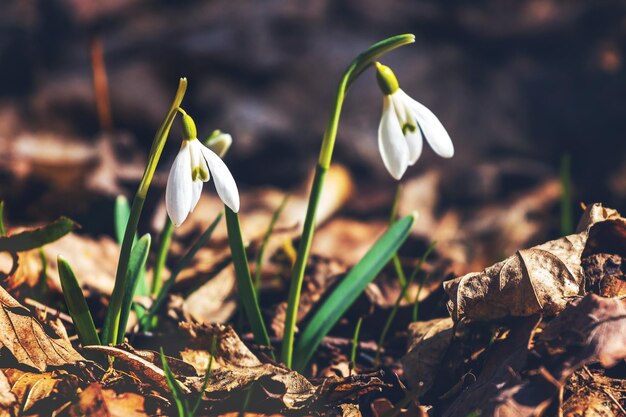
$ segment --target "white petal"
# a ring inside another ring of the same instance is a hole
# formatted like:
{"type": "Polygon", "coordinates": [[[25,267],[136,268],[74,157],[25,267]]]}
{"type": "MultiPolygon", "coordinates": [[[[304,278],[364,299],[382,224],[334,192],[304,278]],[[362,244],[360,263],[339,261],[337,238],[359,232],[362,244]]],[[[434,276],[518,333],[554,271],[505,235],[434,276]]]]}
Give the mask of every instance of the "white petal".
{"type": "Polygon", "coordinates": [[[192,201],[192,188],[191,167],[190,154],[187,141],[183,141],[179,152],[174,161],[169,174],[166,189],[166,206],[167,212],[172,222],[176,226],[180,226],[189,214],[192,201]]]}
{"type": "Polygon", "coordinates": [[[403,123],[412,123],[415,127],[414,131],[407,130],[404,136],[407,142],[409,153],[409,158],[408,165],[414,165],[421,155],[423,144],[423,136],[415,116],[413,110],[409,107],[411,103],[407,103],[404,99],[405,95],[393,94],[391,98],[393,102],[396,114],[400,117],[403,123]]]}
{"type": "Polygon", "coordinates": [[[378,140],[379,150],[385,166],[391,175],[398,180],[402,177],[408,166],[409,154],[409,149],[406,141],[403,135],[400,123],[397,118],[395,111],[393,102],[388,96],[384,96],[382,116],[378,132],[378,140]]]}
{"type": "Polygon", "coordinates": [[[192,194],[190,212],[193,212],[200,198],[204,182],[197,180],[192,182],[192,194]]]}
{"type": "Polygon", "coordinates": [[[237,213],[239,210],[240,203],[238,190],[234,178],[221,158],[208,148],[202,145],[201,149],[214,180],[215,184],[216,190],[220,198],[233,212],[237,213]]]}
{"type": "Polygon", "coordinates": [[[443,158],[451,158],[454,154],[454,147],[449,135],[444,127],[437,117],[425,106],[409,97],[401,90],[399,90],[405,98],[402,98],[408,102],[415,113],[415,116],[426,139],[433,151],[443,158]]]}

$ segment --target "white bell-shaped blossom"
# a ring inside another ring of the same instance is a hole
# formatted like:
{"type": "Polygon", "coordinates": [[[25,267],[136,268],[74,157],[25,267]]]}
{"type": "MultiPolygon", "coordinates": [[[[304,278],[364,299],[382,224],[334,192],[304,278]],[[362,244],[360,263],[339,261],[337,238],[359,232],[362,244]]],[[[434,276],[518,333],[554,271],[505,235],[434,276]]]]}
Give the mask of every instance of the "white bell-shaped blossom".
{"type": "Polygon", "coordinates": [[[198,203],[204,182],[209,181],[212,175],[217,194],[223,202],[227,206],[234,212],[238,212],[240,203],[238,189],[233,177],[226,165],[218,155],[198,140],[194,122],[187,114],[183,112],[183,124],[185,135],[183,142],[170,170],[166,188],[166,207],[168,215],[175,226],[180,226],[198,203]]]}
{"type": "Polygon", "coordinates": [[[422,152],[423,136],[432,148],[440,156],[446,158],[452,157],[455,149],[447,132],[437,117],[425,106],[408,96],[399,86],[395,76],[389,67],[376,62],[377,72],[377,80],[384,94],[382,116],[378,132],[378,146],[385,166],[392,176],[399,181],[409,166],[415,164],[422,152]]]}

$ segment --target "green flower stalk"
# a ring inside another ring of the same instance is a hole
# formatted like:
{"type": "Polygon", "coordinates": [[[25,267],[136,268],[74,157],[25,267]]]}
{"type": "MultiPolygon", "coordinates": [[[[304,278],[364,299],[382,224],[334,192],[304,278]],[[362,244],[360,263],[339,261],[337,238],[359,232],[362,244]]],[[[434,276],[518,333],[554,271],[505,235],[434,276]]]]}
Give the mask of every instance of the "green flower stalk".
{"type": "Polygon", "coordinates": [[[331,162],[343,103],[350,86],[377,58],[394,49],[414,42],[414,34],[405,34],[386,39],[373,45],[358,56],[345,71],[338,87],[335,99],[327,123],[316,168],[312,187],[310,195],[297,257],[294,266],[289,294],[282,348],[282,360],[286,366],[291,367],[292,361],[296,319],[305,269],[311,247],[315,224],[316,213],[324,183],[325,177],[331,162]]]}
{"type": "Polygon", "coordinates": [[[186,78],[181,78],[173,103],[164,120],[156,134],[149,155],[149,160],[138,189],[132,203],[129,219],[125,231],[117,268],[114,288],[105,320],[102,336],[103,344],[116,343],[120,330],[120,320],[125,289],[128,288],[127,279],[130,256],[140,217],[151,182],[178,109],[182,102],[187,86],[186,78]]]}

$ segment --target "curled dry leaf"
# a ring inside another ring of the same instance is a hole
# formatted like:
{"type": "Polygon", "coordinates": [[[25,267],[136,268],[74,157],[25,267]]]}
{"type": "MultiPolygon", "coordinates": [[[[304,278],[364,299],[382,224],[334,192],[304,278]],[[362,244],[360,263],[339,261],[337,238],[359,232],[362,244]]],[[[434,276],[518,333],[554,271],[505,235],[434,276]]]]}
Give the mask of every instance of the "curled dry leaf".
{"type": "MultiPolygon", "coordinates": [[[[180,338],[182,358],[204,374],[211,356],[208,350],[214,338],[216,341],[214,361],[205,393],[209,399],[223,399],[240,394],[253,384],[261,388],[258,392],[263,392],[266,398],[280,401],[282,407],[291,410],[315,409],[313,410],[327,409],[350,400],[354,400],[369,392],[378,391],[385,385],[379,374],[363,375],[346,378],[328,378],[319,386],[314,385],[297,372],[269,363],[262,363],[242,342],[232,328],[219,324],[200,324],[182,323],[180,326],[184,336],[180,338]]],[[[194,387],[201,387],[203,376],[194,380],[194,387]]]]}
{"type": "Polygon", "coordinates": [[[408,340],[409,340],[408,352],[401,360],[402,365],[407,378],[414,387],[420,386],[419,391],[414,394],[418,396],[425,392],[431,387],[438,369],[445,354],[452,340],[454,331],[453,332],[454,321],[450,318],[439,318],[424,322],[415,322],[410,324],[408,340]]]}
{"type": "Polygon", "coordinates": [[[0,314],[0,346],[6,347],[19,363],[30,366],[42,372],[52,366],[63,366],[85,360],[72,346],[65,334],[61,334],[51,326],[44,325],[35,319],[29,310],[14,299],[4,288],[0,287],[0,303],[2,307],[0,314]]]}
{"type": "Polygon", "coordinates": [[[20,408],[25,415],[34,414],[42,415],[42,411],[51,411],[56,409],[66,402],[68,397],[72,395],[81,384],[78,377],[63,371],[46,372],[42,373],[25,372],[14,369],[6,369],[5,381],[10,390],[5,395],[11,394],[15,399],[12,408],[15,415],[19,415],[20,408]]]}
{"type": "MultiPolygon", "coordinates": [[[[169,393],[170,389],[167,383],[164,371],[149,361],[141,357],[134,353],[129,352],[120,348],[111,346],[86,346],[82,348],[88,351],[100,352],[118,359],[113,363],[116,365],[120,363],[124,366],[125,370],[130,372],[138,377],[138,379],[145,383],[149,383],[153,387],[164,393],[169,393]]],[[[189,389],[180,383],[179,385],[182,391],[187,394],[191,392],[189,389]]]]}
{"type": "MultiPolygon", "coordinates": [[[[216,347],[213,368],[211,372],[208,385],[205,391],[210,398],[220,398],[244,389],[256,382],[273,398],[280,398],[285,407],[292,409],[302,408],[310,401],[316,392],[316,388],[303,376],[293,371],[267,363],[262,363],[243,343],[230,327],[218,324],[208,325],[202,325],[183,323],[180,328],[186,336],[185,347],[181,354],[182,358],[204,372],[208,364],[209,357],[208,349],[214,337],[216,341],[216,347]]],[[[197,384],[201,386],[202,378],[198,378],[197,384]]]]}
{"type": "MultiPolygon", "coordinates": [[[[563,310],[570,298],[584,294],[584,275],[581,263],[581,257],[585,249],[588,237],[594,232],[594,228],[610,220],[614,228],[625,223],[623,218],[616,219],[615,212],[603,208],[599,205],[593,205],[584,213],[579,233],[548,242],[528,249],[520,250],[514,255],[478,273],[471,273],[444,283],[444,288],[450,299],[448,307],[455,322],[463,318],[478,320],[490,320],[508,316],[528,316],[539,313],[552,316],[563,310]]],[[[599,240],[597,235],[594,241],[599,240]]]]}

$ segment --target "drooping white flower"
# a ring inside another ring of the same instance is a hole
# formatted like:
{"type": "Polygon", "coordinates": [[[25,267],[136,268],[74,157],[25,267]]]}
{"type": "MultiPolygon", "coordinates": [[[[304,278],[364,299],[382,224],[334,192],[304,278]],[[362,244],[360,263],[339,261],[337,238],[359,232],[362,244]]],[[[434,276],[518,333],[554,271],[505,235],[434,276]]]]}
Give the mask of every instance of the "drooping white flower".
{"type": "Polygon", "coordinates": [[[233,177],[226,165],[218,155],[200,142],[197,138],[196,128],[192,118],[183,112],[183,122],[184,138],[179,151],[174,161],[170,171],[166,188],[166,207],[168,215],[175,226],[180,226],[198,203],[204,182],[209,181],[212,175],[219,198],[233,211],[238,213],[240,204],[238,189],[233,177]]]}
{"type": "Polygon", "coordinates": [[[395,76],[390,68],[377,62],[377,80],[384,95],[382,116],[378,132],[378,146],[385,166],[392,176],[399,180],[409,166],[415,164],[422,151],[423,136],[432,148],[440,156],[446,158],[452,157],[455,149],[447,132],[437,117],[426,107],[410,97],[401,89],[395,76]]]}

